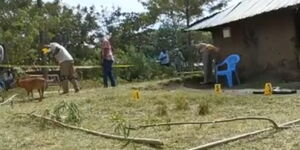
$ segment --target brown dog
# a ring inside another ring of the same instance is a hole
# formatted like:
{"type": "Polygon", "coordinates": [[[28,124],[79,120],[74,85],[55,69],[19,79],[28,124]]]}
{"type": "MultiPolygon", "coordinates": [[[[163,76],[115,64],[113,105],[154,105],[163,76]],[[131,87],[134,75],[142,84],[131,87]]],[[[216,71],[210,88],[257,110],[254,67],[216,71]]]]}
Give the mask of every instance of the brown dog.
{"type": "Polygon", "coordinates": [[[41,100],[45,97],[43,96],[46,86],[47,88],[47,83],[45,79],[43,78],[27,78],[25,79],[18,79],[16,83],[18,87],[24,88],[27,92],[27,94],[32,96],[33,98],[33,90],[36,89],[39,93],[40,97],[39,101],[43,101],[41,100]]]}

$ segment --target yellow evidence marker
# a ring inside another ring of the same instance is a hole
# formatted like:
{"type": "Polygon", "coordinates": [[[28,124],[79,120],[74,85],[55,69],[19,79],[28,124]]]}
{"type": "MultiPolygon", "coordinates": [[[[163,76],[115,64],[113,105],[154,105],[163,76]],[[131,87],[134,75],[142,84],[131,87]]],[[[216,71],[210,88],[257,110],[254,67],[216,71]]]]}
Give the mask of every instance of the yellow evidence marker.
{"type": "Polygon", "coordinates": [[[215,84],[214,89],[216,94],[221,94],[222,92],[221,84],[215,84]]]}
{"type": "Polygon", "coordinates": [[[273,92],[272,85],[271,83],[266,83],[265,86],[264,91],[264,95],[272,95],[273,92]]]}
{"type": "Polygon", "coordinates": [[[138,90],[133,90],[132,95],[133,100],[137,100],[137,102],[140,98],[140,91],[138,90]]]}

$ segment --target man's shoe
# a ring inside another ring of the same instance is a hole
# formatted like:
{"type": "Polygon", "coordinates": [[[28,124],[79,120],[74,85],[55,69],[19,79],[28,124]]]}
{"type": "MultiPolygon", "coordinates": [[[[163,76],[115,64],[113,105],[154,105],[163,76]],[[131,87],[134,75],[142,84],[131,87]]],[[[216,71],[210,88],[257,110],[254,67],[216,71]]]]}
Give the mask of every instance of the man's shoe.
{"type": "Polygon", "coordinates": [[[76,88],[75,93],[77,93],[81,90],[77,89],[76,88]]]}

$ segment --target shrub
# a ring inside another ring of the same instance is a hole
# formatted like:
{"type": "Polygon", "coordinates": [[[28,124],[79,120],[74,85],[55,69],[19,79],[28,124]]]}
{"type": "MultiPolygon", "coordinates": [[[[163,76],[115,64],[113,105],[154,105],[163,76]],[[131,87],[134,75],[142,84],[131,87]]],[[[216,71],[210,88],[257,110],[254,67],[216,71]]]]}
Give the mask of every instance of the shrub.
{"type": "Polygon", "coordinates": [[[200,115],[207,115],[209,112],[209,106],[207,102],[208,101],[199,101],[197,109],[197,114],[200,115]]]}
{"type": "Polygon", "coordinates": [[[189,103],[187,99],[185,97],[181,96],[179,97],[177,97],[175,101],[177,111],[178,110],[188,110],[189,108],[189,103]]]}
{"type": "Polygon", "coordinates": [[[167,108],[168,110],[168,108],[165,102],[161,101],[160,100],[157,104],[156,111],[156,115],[159,116],[167,116],[168,114],[167,108]]]}
{"type": "Polygon", "coordinates": [[[78,125],[80,124],[82,120],[82,116],[80,111],[75,103],[71,102],[66,102],[62,101],[62,102],[56,105],[53,110],[53,114],[56,115],[52,117],[55,117],[55,120],[60,121],[67,123],[78,125]]]}
{"type": "Polygon", "coordinates": [[[119,51],[118,55],[117,62],[121,64],[125,64],[134,65],[134,66],[129,68],[123,69],[118,69],[118,75],[119,77],[128,81],[141,81],[154,79],[161,78],[166,78],[172,76],[174,72],[172,68],[171,67],[167,67],[161,66],[157,63],[155,59],[148,57],[142,52],[136,51],[132,46],[127,52],[120,50],[119,51]]]}

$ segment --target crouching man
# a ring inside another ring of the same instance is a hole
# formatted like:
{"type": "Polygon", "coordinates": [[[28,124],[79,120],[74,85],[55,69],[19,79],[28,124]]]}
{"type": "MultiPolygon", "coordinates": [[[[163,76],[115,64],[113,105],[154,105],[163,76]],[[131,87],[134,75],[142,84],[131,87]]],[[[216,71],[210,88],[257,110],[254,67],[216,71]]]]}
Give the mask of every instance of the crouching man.
{"type": "Polygon", "coordinates": [[[78,82],[75,75],[74,62],[73,58],[67,50],[61,45],[55,42],[48,44],[47,46],[45,47],[49,49],[43,52],[46,54],[46,53],[50,53],[50,55],[54,57],[59,64],[60,68],[60,78],[62,83],[63,93],[61,94],[65,94],[69,92],[68,84],[68,80],[72,83],[75,91],[75,93],[79,92],[79,87],[78,82]]]}
{"type": "Polygon", "coordinates": [[[198,52],[196,53],[201,53],[203,65],[204,75],[204,82],[201,84],[208,84],[214,82],[214,77],[213,70],[216,62],[217,62],[219,55],[218,57],[219,48],[215,47],[214,45],[203,43],[199,43],[195,45],[195,46],[198,52]]]}

